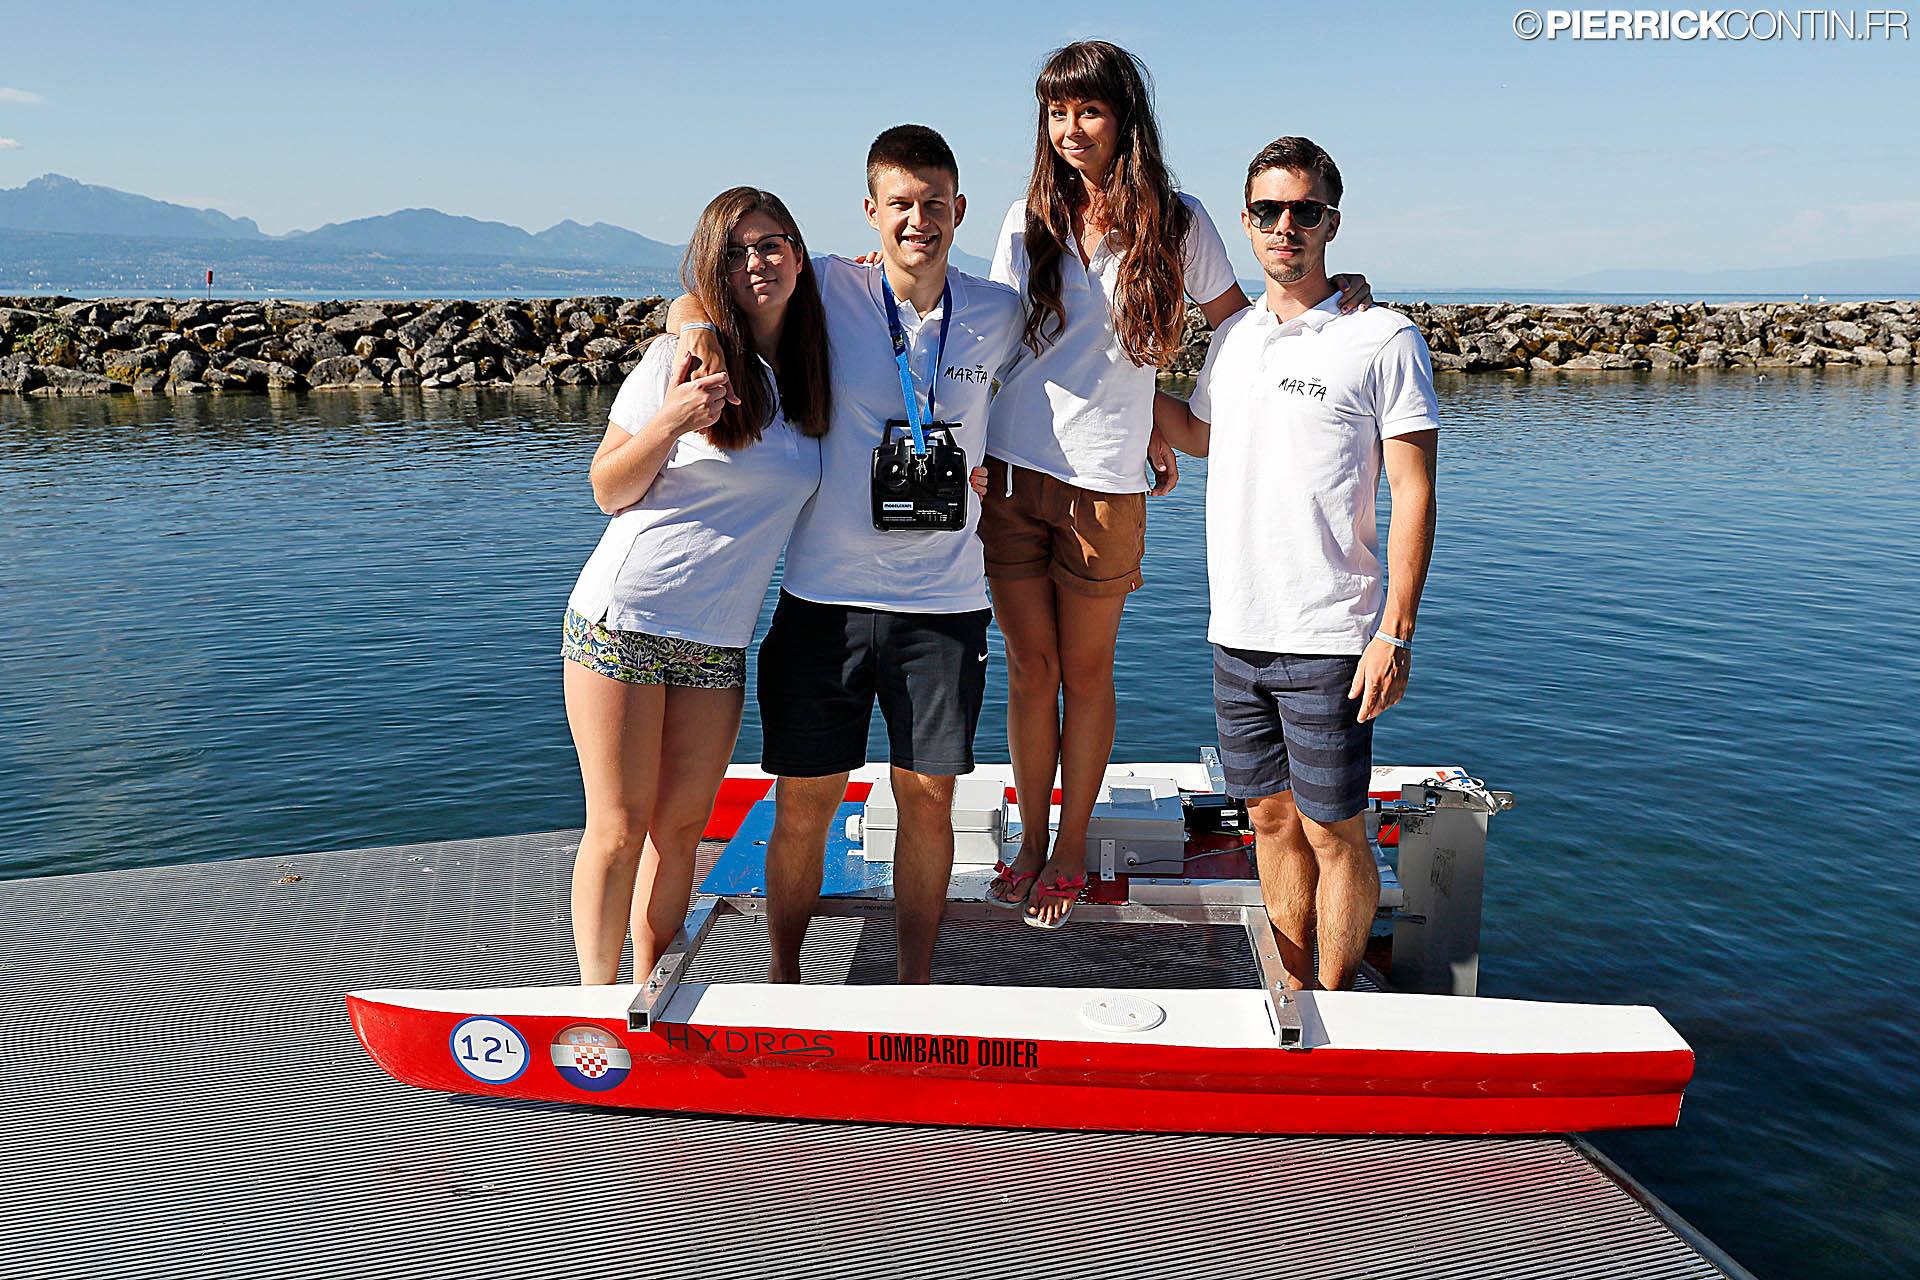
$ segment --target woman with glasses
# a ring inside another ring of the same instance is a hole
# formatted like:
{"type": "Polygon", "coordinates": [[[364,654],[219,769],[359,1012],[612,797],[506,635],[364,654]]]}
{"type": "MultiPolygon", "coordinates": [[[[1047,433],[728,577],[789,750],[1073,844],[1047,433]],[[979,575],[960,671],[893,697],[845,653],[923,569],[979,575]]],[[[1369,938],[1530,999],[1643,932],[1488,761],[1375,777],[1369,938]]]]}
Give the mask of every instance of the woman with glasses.
{"type": "MultiPolygon", "coordinates": [[[[1035,84],[1038,114],[1034,164],[1026,195],[1009,210],[996,245],[991,278],[1016,288],[1027,306],[1025,351],[991,404],[987,487],[980,525],[996,620],[1005,636],[1009,669],[1008,734],[1024,830],[1016,861],[999,867],[987,897],[995,905],[1024,911],[1028,924],[1049,929],[1063,926],[1086,883],[1086,829],[1113,746],[1116,712],[1113,666],[1125,596],[1142,584],[1146,495],[1170,491],[1178,477],[1171,450],[1152,431],[1156,368],[1181,350],[1188,296],[1213,327],[1248,305],[1217,230],[1199,201],[1176,190],[1163,158],[1148,77],[1138,58],[1106,41],[1081,41],[1050,54],[1035,84]],[[1049,815],[1057,770],[1061,795],[1059,828],[1050,845],[1049,815]]],[[[1369,295],[1363,278],[1340,278],[1347,310],[1369,295]]]]}
{"type": "Polygon", "coordinates": [[[589,473],[596,501],[612,518],[569,598],[562,646],[565,703],[586,793],[586,824],[571,878],[573,926],[582,984],[614,983],[625,936],[632,930],[635,982],[643,982],[685,918],[691,892],[694,852],[731,754],[742,715],[745,654],[775,564],[798,514],[820,482],[820,443],[830,416],[829,358],[824,314],[798,227],[781,200],[766,191],[737,186],[716,196],[698,220],[683,262],[682,283],[702,304],[731,373],[703,370],[670,336],[655,340],[619,391],[589,473]]]}

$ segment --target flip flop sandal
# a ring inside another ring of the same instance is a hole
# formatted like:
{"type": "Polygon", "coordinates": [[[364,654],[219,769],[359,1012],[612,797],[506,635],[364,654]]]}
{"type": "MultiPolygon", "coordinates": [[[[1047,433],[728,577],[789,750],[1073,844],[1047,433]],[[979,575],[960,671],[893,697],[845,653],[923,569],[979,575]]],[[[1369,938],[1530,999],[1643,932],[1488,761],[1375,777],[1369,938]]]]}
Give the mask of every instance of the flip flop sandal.
{"type": "Polygon", "coordinates": [[[1038,885],[1031,891],[1032,904],[1039,905],[1048,897],[1066,899],[1066,910],[1050,922],[1030,914],[1023,917],[1029,926],[1045,930],[1057,930],[1064,927],[1073,914],[1074,905],[1079,899],[1087,884],[1087,877],[1084,873],[1072,879],[1056,879],[1052,884],[1038,885]]]}
{"type": "Polygon", "coordinates": [[[995,867],[996,875],[987,888],[984,900],[989,906],[1006,910],[1022,909],[1027,903],[1034,883],[1041,872],[1017,873],[1003,861],[996,861],[995,867]]]}

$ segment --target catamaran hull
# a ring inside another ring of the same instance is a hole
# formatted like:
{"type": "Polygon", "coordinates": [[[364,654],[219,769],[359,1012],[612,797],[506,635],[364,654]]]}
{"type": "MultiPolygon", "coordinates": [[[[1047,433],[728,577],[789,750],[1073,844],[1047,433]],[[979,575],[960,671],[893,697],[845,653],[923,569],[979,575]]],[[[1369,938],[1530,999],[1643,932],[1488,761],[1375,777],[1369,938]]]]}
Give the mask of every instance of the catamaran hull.
{"type": "Polygon", "coordinates": [[[1689,1049],[1588,1053],[1474,1053],[1320,1047],[1306,1051],[866,1033],[857,1031],[662,1023],[638,1033],[615,1019],[429,1009],[360,994],[347,997],[353,1027],[374,1061],[395,1079],[412,1086],[461,1094],[678,1112],[931,1125],[1203,1133],[1463,1135],[1563,1132],[1674,1125],[1694,1062],[1689,1049]]]}

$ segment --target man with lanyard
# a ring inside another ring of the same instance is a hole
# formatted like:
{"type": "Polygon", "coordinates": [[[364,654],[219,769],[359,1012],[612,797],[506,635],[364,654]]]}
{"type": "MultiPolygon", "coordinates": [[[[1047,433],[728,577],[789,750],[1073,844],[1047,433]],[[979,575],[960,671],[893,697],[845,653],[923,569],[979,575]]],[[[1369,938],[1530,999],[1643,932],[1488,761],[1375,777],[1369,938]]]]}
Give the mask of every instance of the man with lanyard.
{"type": "Polygon", "coordinates": [[[1434,536],[1437,411],[1427,346],[1409,319],[1381,306],[1344,315],[1326,271],[1325,250],[1340,226],[1341,177],[1328,153],[1302,137],[1269,143],[1248,167],[1242,223],[1267,279],[1264,301],[1227,319],[1214,334],[1190,404],[1159,394],[1155,422],[1176,449],[1211,458],[1207,486],[1207,539],[1217,727],[1228,790],[1249,800],[1263,894],[1287,971],[1297,986],[1346,987],[1361,962],[1378,901],[1379,881],[1365,833],[1373,719],[1399,701],[1408,682],[1413,634],[1434,536]],[[1392,515],[1384,584],[1374,503],[1383,464],[1391,491],[1392,515]]]}
{"type": "MultiPolygon", "coordinates": [[[[820,891],[825,843],[852,770],[865,762],[872,709],[877,698],[889,738],[890,779],[900,823],[893,871],[901,983],[927,983],[953,859],[952,799],[955,777],[973,770],[973,740],[984,693],[989,610],[974,493],[964,489],[954,528],[876,528],[886,497],[876,492],[876,448],[904,433],[919,457],[948,442],[965,454],[961,474],[983,463],[990,385],[1019,342],[1023,310],[1014,290],[948,268],[953,232],[966,212],[954,157],[939,133],[905,124],[883,132],[868,151],[866,215],[881,237],[881,265],[874,269],[837,257],[813,257],[831,345],[832,411],[818,492],[802,511],[786,550],[783,590],[758,658],[758,701],[763,731],[762,767],[776,776],[776,821],[766,858],[772,956],[769,981],[798,982],[800,949],[820,891]]],[[[686,338],[703,363],[712,361],[700,333],[686,338]]],[[[669,327],[694,312],[676,301],[669,327]]]]}

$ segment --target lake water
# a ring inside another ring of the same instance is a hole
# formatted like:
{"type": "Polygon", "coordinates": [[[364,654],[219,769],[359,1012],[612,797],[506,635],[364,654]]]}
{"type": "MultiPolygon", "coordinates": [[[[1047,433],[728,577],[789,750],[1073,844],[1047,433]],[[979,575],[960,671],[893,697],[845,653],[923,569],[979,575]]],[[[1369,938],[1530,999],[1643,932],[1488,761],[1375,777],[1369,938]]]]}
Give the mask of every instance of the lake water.
{"type": "MultiPolygon", "coordinates": [[[[1379,729],[1382,762],[1462,764],[1521,797],[1490,839],[1482,989],[1490,995],[1657,1004],[1698,1050],[1698,1074],[1678,1131],[1608,1136],[1600,1145],[1761,1276],[1826,1277],[1920,1272],[1919,983],[1903,947],[1920,884],[1912,805],[1920,768],[1920,380],[1887,371],[1450,380],[1444,384],[1440,531],[1409,699],[1379,729]]],[[[584,477],[611,396],[503,393],[0,402],[0,878],[562,828],[580,823],[583,808],[559,696],[558,637],[564,597],[601,528],[584,477]]],[[[1130,603],[1118,663],[1121,759],[1186,758],[1212,738],[1201,522],[1204,467],[1191,463],[1180,490],[1151,507],[1147,585],[1130,603]]],[[[1003,666],[997,639],[982,758],[1005,758],[1003,666]]],[[[737,758],[755,759],[759,736],[750,708],[737,758]]]]}

